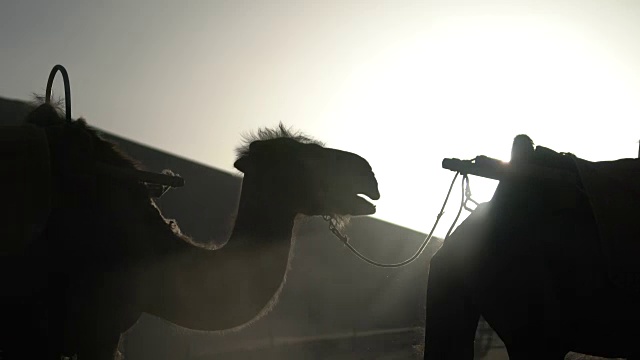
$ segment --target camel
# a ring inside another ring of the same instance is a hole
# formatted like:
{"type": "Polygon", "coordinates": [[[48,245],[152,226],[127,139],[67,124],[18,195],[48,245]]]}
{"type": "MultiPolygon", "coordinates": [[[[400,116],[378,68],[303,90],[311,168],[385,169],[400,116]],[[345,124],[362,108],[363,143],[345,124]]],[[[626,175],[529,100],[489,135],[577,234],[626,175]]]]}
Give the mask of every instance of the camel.
{"type": "MultiPolygon", "coordinates": [[[[23,253],[14,256],[14,263],[35,268],[47,275],[27,293],[11,297],[8,290],[1,298],[0,350],[4,359],[22,358],[59,359],[61,355],[94,360],[113,359],[122,333],[131,327],[143,312],[157,316],[184,328],[206,331],[233,330],[254,322],[273,307],[284,284],[292,253],[296,224],[305,217],[320,216],[331,218],[333,225],[345,227],[349,217],[374,214],[376,209],[370,201],[379,199],[378,185],[369,162],[355,154],[325,147],[318,141],[280,125],[273,129],[265,128],[246,138],[244,144],[237,149],[235,168],[244,174],[233,231],[223,246],[202,245],[183,234],[174,220],[164,218],[142,182],[92,173],[92,164],[97,161],[120,167],[133,169],[141,166],[111,143],[105,140],[82,119],[67,122],[52,105],[44,103],[28,115],[26,123],[41,127],[47,131],[51,156],[53,203],[46,228],[40,237],[23,253]]],[[[19,276],[20,268],[15,268],[14,275],[19,276]]]]}
{"type": "MultiPolygon", "coordinates": [[[[610,242],[620,240],[619,244],[636,246],[638,228],[633,207],[637,206],[637,199],[628,199],[629,209],[627,219],[614,218],[612,230],[630,237],[614,236],[604,237],[602,217],[595,217],[597,206],[613,205],[608,198],[612,189],[604,192],[600,205],[596,204],[585,177],[569,177],[562,181],[510,177],[501,179],[492,199],[482,204],[453,232],[430,262],[427,296],[425,347],[424,359],[473,359],[473,341],[479,317],[483,317],[504,342],[510,359],[563,359],[570,352],[610,358],[639,359],[640,315],[638,283],[615,281],[622,272],[621,261],[611,261],[610,242]],[[623,229],[623,222],[630,226],[623,229]]],[[[582,165],[572,154],[562,154],[541,146],[534,147],[533,142],[525,135],[520,135],[514,141],[510,166],[543,166],[575,175],[582,165]]],[[[611,162],[591,163],[600,167],[625,166],[637,176],[639,159],[622,159],[611,162]]],[[[636,266],[629,262],[631,270],[636,266]]]]}

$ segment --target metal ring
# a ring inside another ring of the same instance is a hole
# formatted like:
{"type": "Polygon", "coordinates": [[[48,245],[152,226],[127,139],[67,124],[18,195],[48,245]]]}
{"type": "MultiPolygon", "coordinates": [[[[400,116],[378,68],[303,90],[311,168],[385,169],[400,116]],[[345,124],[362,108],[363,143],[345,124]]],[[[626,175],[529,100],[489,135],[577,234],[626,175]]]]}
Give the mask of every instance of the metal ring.
{"type": "Polygon", "coordinates": [[[45,99],[46,103],[51,104],[51,91],[52,86],[55,76],[58,71],[62,74],[64,86],[65,94],[65,106],[66,120],[71,123],[71,97],[69,77],[67,71],[62,65],[58,64],[53,67],[50,73],[47,83],[45,99]]]}

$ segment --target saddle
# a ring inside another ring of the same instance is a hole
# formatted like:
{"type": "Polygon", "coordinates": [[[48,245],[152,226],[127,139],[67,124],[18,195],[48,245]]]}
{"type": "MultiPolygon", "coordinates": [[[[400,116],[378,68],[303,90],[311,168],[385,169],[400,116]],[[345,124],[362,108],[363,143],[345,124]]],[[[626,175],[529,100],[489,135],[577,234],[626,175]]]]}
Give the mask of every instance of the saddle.
{"type": "Polygon", "coordinates": [[[0,256],[22,253],[32,241],[40,235],[45,227],[51,208],[51,172],[48,142],[45,130],[32,125],[22,125],[20,126],[0,126],[0,161],[3,170],[1,175],[4,203],[2,214],[3,224],[0,228],[0,256]]]}
{"type": "Polygon", "coordinates": [[[535,150],[534,161],[543,166],[554,169],[560,169],[575,174],[576,184],[584,193],[588,199],[596,224],[602,260],[610,279],[617,288],[640,296],[640,262],[638,258],[640,254],[640,159],[629,158],[610,161],[591,162],[577,157],[571,154],[558,153],[550,149],[538,145],[535,150]]]}
{"type": "Polygon", "coordinates": [[[591,162],[582,159],[576,158],[576,166],[582,184],[589,199],[596,222],[605,262],[612,280],[619,287],[640,294],[640,262],[638,258],[640,254],[640,159],[622,159],[613,161],[591,162]]]}
{"type": "MultiPolygon", "coordinates": [[[[573,246],[587,246],[591,249],[598,249],[597,257],[601,259],[597,265],[603,267],[614,286],[626,292],[636,295],[640,295],[640,230],[640,159],[622,159],[611,161],[590,162],[568,153],[560,153],[542,146],[533,146],[533,142],[526,136],[517,137],[512,148],[512,161],[508,166],[497,160],[481,156],[477,157],[475,163],[453,159],[443,159],[443,167],[455,171],[499,180],[527,178],[537,181],[549,181],[559,184],[575,186],[586,196],[595,221],[598,244],[586,244],[580,240],[573,246]]],[[[576,192],[568,191],[554,197],[554,206],[569,209],[576,207],[576,192]]],[[[499,186],[496,195],[501,190],[499,186]]],[[[511,201],[508,197],[505,201],[511,201]]]]}

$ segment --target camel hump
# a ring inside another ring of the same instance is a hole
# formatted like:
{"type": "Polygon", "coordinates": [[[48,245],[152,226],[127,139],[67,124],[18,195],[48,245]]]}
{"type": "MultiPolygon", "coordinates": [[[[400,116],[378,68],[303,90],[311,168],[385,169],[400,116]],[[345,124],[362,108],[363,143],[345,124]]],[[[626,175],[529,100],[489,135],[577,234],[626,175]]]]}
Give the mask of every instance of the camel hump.
{"type": "Polygon", "coordinates": [[[41,234],[48,217],[51,205],[51,197],[50,190],[51,176],[47,136],[44,130],[32,125],[23,125],[19,126],[0,126],[0,163],[3,169],[1,176],[4,203],[2,215],[3,224],[0,228],[0,255],[14,254],[23,251],[30,242],[41,234]]]}

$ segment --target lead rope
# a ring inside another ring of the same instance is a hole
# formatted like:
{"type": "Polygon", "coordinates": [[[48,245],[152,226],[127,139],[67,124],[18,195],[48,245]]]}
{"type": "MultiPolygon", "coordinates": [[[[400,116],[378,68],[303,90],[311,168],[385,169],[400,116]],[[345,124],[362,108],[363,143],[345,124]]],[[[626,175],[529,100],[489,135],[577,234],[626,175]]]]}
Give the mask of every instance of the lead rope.
{"type": "MultiPolygon", "coordinates": [[[[389,264],[380,263],[370,259],[362,254],[349,243],[349,237],[341,233],[338,228],[336,217],[326,215],[322,218],[329,223],[329,228],[332,233],[359,258],[368,263],[375,266],[385,268],[398,268],[407,265],[415,260],[424,250],[431,240],[433,233],[437,226],[443,214],[454,184],[460,172],[456,172],[451,183],[442,207],[430,232],[416,252],[408,259],[399,263],[389,264]]],[[[445,237],[445,241],[452,231],[456,224],[463,208],[471,212],[474,211],[467,206],[467,202],[472,201],[477,207],[478,203],[471,198],[471,194],[468,175],[464,173],[462,184],[462,200],[458,212],[454,221],[445,237]]]]}

